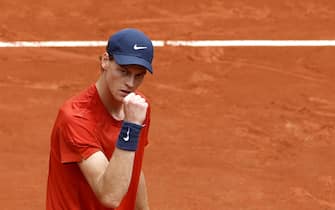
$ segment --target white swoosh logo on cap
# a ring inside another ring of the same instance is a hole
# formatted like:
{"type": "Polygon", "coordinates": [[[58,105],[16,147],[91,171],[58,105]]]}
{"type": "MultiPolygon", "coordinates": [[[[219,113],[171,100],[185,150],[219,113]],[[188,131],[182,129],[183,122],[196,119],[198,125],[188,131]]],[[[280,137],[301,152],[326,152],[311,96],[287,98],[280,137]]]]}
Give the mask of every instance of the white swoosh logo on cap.
{"type": "Polygon", "coordinates": [[[147,49],[147,47],[145,46],[137,46],[137,45],[136,43],[133,47],[134,51],[135,50],[147,49]]]}

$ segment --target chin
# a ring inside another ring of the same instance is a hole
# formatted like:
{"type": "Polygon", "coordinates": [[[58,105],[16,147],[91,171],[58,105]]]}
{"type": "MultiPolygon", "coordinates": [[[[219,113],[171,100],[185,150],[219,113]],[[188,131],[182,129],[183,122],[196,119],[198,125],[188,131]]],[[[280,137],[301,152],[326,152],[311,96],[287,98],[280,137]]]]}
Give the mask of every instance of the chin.
{"type": "Polygon", "coordinates": [[[119,95],[113,98],[115,99],[115,100],[119,102],[123,102],[123,100],[126,96],[119,95]]]}
{"type": "Polygon", "coordinates": [[[122,103],[125,96],[123,96],[119,94],[111,94],[112,98],[112,100],[116,101],[117,102],[121,102],[122,103]]]}
{"type": "Polygon", "coordinates": [[[115,99],[119,102],[123,103],[123,99],[126,97],[121,97],[123,96],[119,97],[118,99],[115,99]]]}

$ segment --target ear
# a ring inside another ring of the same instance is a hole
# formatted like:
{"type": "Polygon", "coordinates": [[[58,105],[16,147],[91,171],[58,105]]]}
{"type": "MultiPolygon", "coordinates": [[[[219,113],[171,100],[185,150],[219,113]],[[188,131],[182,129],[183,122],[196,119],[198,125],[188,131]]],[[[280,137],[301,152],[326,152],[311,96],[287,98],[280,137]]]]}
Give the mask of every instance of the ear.
{"type": "Polygon", "coordinates": [[[107,52],[105,52],[101,57],[101,69],[104,70],[105,70],[108,65],[110,65],[110,61],[109,56],[107,52]]]}

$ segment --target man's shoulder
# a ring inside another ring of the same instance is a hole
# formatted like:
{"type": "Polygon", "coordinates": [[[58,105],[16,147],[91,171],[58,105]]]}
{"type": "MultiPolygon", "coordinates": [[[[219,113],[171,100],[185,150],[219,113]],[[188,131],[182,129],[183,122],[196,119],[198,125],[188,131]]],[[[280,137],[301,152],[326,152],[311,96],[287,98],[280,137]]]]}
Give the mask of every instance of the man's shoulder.
{"type": "Polygon", "coordinates": [[[89,116],[92,112],[93,107],[96,102],[96,98],[95,94],[96,90],[94,86],[89,86],[88,88],[74,96],[65,101],[64,103],[61,107],[59,112],[65,119],[80,118],[89,118],[89,116]]]}

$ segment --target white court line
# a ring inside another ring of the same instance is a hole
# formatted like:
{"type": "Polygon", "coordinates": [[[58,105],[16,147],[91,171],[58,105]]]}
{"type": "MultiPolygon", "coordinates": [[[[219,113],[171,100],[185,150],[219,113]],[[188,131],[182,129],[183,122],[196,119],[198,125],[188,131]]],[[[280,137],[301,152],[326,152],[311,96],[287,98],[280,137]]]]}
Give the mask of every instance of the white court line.
{"type": "MultiPolygon", "coordinates": [[[[105,46],[107,45],[107,41],[14,41],[12,42],[0,42],[0,48],[5,48],[24,47],[96,47],[105,46]]],[[[153,40],[153,45],[157,47],[161,47],[164,46],[164,41],[156,40],[154,42],[153,40]]]]}
{"type": "Polygon", "coordinates": [[[165,44],[169,46],[181,46],[202,47],[234,47],[263,46],[276,47],[299,46],[335,46],[335,40],[203,40],[199,41],[166,41],[165,44]]]}
{"type": "MultiPolygon", "coordinates": [[[[187,40],[153,40],[153,44],[155,47],[174,46],[202,47],[249,47],[283,47],[306,46],[335,46],[335,40],[187,40]]],[[[107,41],[13,41],[11,42],[0,42],[0,48],[26,47],[97,47],[106,46],[107,41]]]]}

